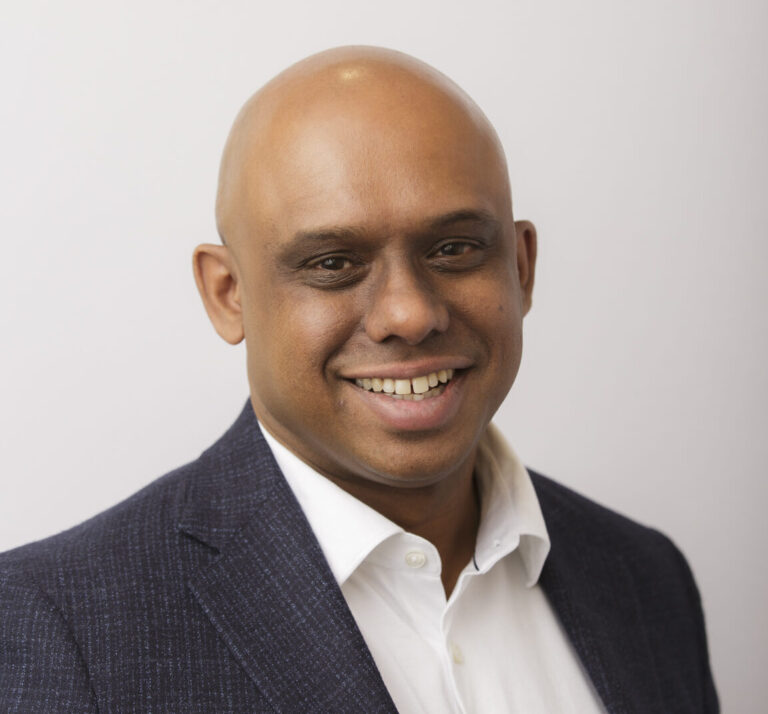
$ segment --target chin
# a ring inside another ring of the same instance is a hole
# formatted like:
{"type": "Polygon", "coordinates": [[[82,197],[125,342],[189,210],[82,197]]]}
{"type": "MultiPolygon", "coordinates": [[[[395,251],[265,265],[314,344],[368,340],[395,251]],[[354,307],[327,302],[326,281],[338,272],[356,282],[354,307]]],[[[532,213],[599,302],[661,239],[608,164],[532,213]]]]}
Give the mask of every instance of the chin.
{"type": "Polygon", "coordinates": [[[440,447],[429,447],[429,454],[432,458],[419,458],[403,459],[402,450],[424,450],[424,447],[414,446],[400,448],[400,454],[383,459],[378,459],[374,462],[367,461],[357,476],[352,476],[356,481],[362,477],[369,481],[373,481],[383,485],[398,488],[425,488],[433,486],[462,473],[462,465],[470,459],[473,450],[469,449],[463,453],[456,453],[455,449],[447,458],[436,461],[434,457],[434,449],[440,447]]]}

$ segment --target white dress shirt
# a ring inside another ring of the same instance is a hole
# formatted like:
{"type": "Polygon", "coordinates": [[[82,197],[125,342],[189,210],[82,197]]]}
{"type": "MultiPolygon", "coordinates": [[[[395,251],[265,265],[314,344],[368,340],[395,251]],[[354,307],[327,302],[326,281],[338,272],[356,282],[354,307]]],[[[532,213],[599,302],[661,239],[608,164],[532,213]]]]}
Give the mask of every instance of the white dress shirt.
{"type": "Polygon", "coordinates": [[[550,543],[537,498],[526,469],[492,424],[481,441],[476,468],[481,504],[481,517],[473,561],[466,565],[447,601],[440,576],[441,564],[437,549],[427,540],[407,532],[308,466],[262,428],[271,450],[304,511],[399,713],[507,713],[543,714],[604,712],[602,705],[540,587],[537,582],[549,550],[550,543]]]}

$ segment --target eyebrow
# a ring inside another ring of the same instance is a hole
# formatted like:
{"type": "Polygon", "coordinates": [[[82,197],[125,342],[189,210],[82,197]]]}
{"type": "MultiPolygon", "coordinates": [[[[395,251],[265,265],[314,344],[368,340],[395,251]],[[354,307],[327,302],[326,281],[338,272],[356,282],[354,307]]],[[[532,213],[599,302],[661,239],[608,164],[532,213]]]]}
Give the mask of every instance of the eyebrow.
{"type": "MultiPolygon", "coordinates": [[[[456,223],[471,222],[481,224],[493,230],[500,229],[500,222],[491,212],[481,209],[460,209],[426,220],[422,227],[413,232],[419,233],[430,232],[447,228],[456,223]]],[[[297,231],[289,242],[286,247],[289,250],[300,245],[310,243],[320,243],[329,241],[358,239],[370,232],[361,227],[335,226],[328,227],[315,230],[297,231]]]]}
{"type": "Polygon", "coordinates": [[[288,243],[288,247],[297,246],[305,243],[309,243],[358,238],[367,232],[361,228],[336,226],[314,230],[298,231],[288,243]]]}
{"type": "Polygon", "coordinates": [[[430,229],[437,230],[447,227],[455,223],[466,222],[473,222],[482,224],[494,229],[500,228],[500,221],[491,212],[481,209],[461,209],[443,215],[429,221],[428,225],[430,229]]]}

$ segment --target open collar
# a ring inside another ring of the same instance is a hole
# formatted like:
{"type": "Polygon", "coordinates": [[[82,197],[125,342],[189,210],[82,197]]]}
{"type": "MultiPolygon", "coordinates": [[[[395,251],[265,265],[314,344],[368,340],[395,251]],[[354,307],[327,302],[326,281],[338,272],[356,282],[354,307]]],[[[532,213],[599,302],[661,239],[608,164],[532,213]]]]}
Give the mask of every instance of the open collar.
{"type": "MultiPolygon", "coordinates": [[[[311,528],[259,430],[252,408],[248,402],[236,423],[194,465],[178,530],[216,550],[219,556],[189,579],[188,586],[236,659],[278,711],[348,711],[395,712],[394,706],[311,528]]],[[[616,543],[598,542],[587,520],[592,512],[577,505],[583,500],[539,475],[531,474],[552,545],[539,581],[609,712],[653,711],[659,701],[657,684],[622,665],[626,661],[653,661],[644,637],[641,612],[631,595],[637,587],[616,543]]]]}
{"type": "Polygon", "coordinates": [[[217,558],[189,579],[188,586],[238,662],[278,711],[396,711],[385,686],[308,523],[259,430],[251,404],[247,403],[235,425],[197,461],[197,472],[190,484],[178,529],[219,552],[217,558]]]}
{"type": "MultiPolygon", "coordinates": [[[[490,424],[479,443],[476,471],[481,494],[482,513],[475,551],[475,563],[479,571],[486,572],[501,558],[518,548],[525,568],[527,584],[531,587],[536,584],[549,550],[549,539],[536,494],[527,470],[496,427],[490,424]]],[[[313,530],[339,586],[343,585],[359,565],[383,542],[396,534],[404,532],[402,528],[341,488],[300,459],[261,426],[261,431],[313,530]]]]}

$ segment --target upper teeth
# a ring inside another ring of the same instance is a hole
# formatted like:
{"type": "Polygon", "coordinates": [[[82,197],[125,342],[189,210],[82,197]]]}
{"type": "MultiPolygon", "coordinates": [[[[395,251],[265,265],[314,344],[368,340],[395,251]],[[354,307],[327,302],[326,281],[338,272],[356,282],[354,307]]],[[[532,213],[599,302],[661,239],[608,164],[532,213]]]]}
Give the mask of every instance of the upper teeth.
{"type": "Polygon", "coordinates": [[[422,394],[439,385],[447,383],[454,375],[454,369],[446,369],[409,379],[377,378],[370,378],[356,379],[354,383],[365,390],[399,395],[422,394]]]}

